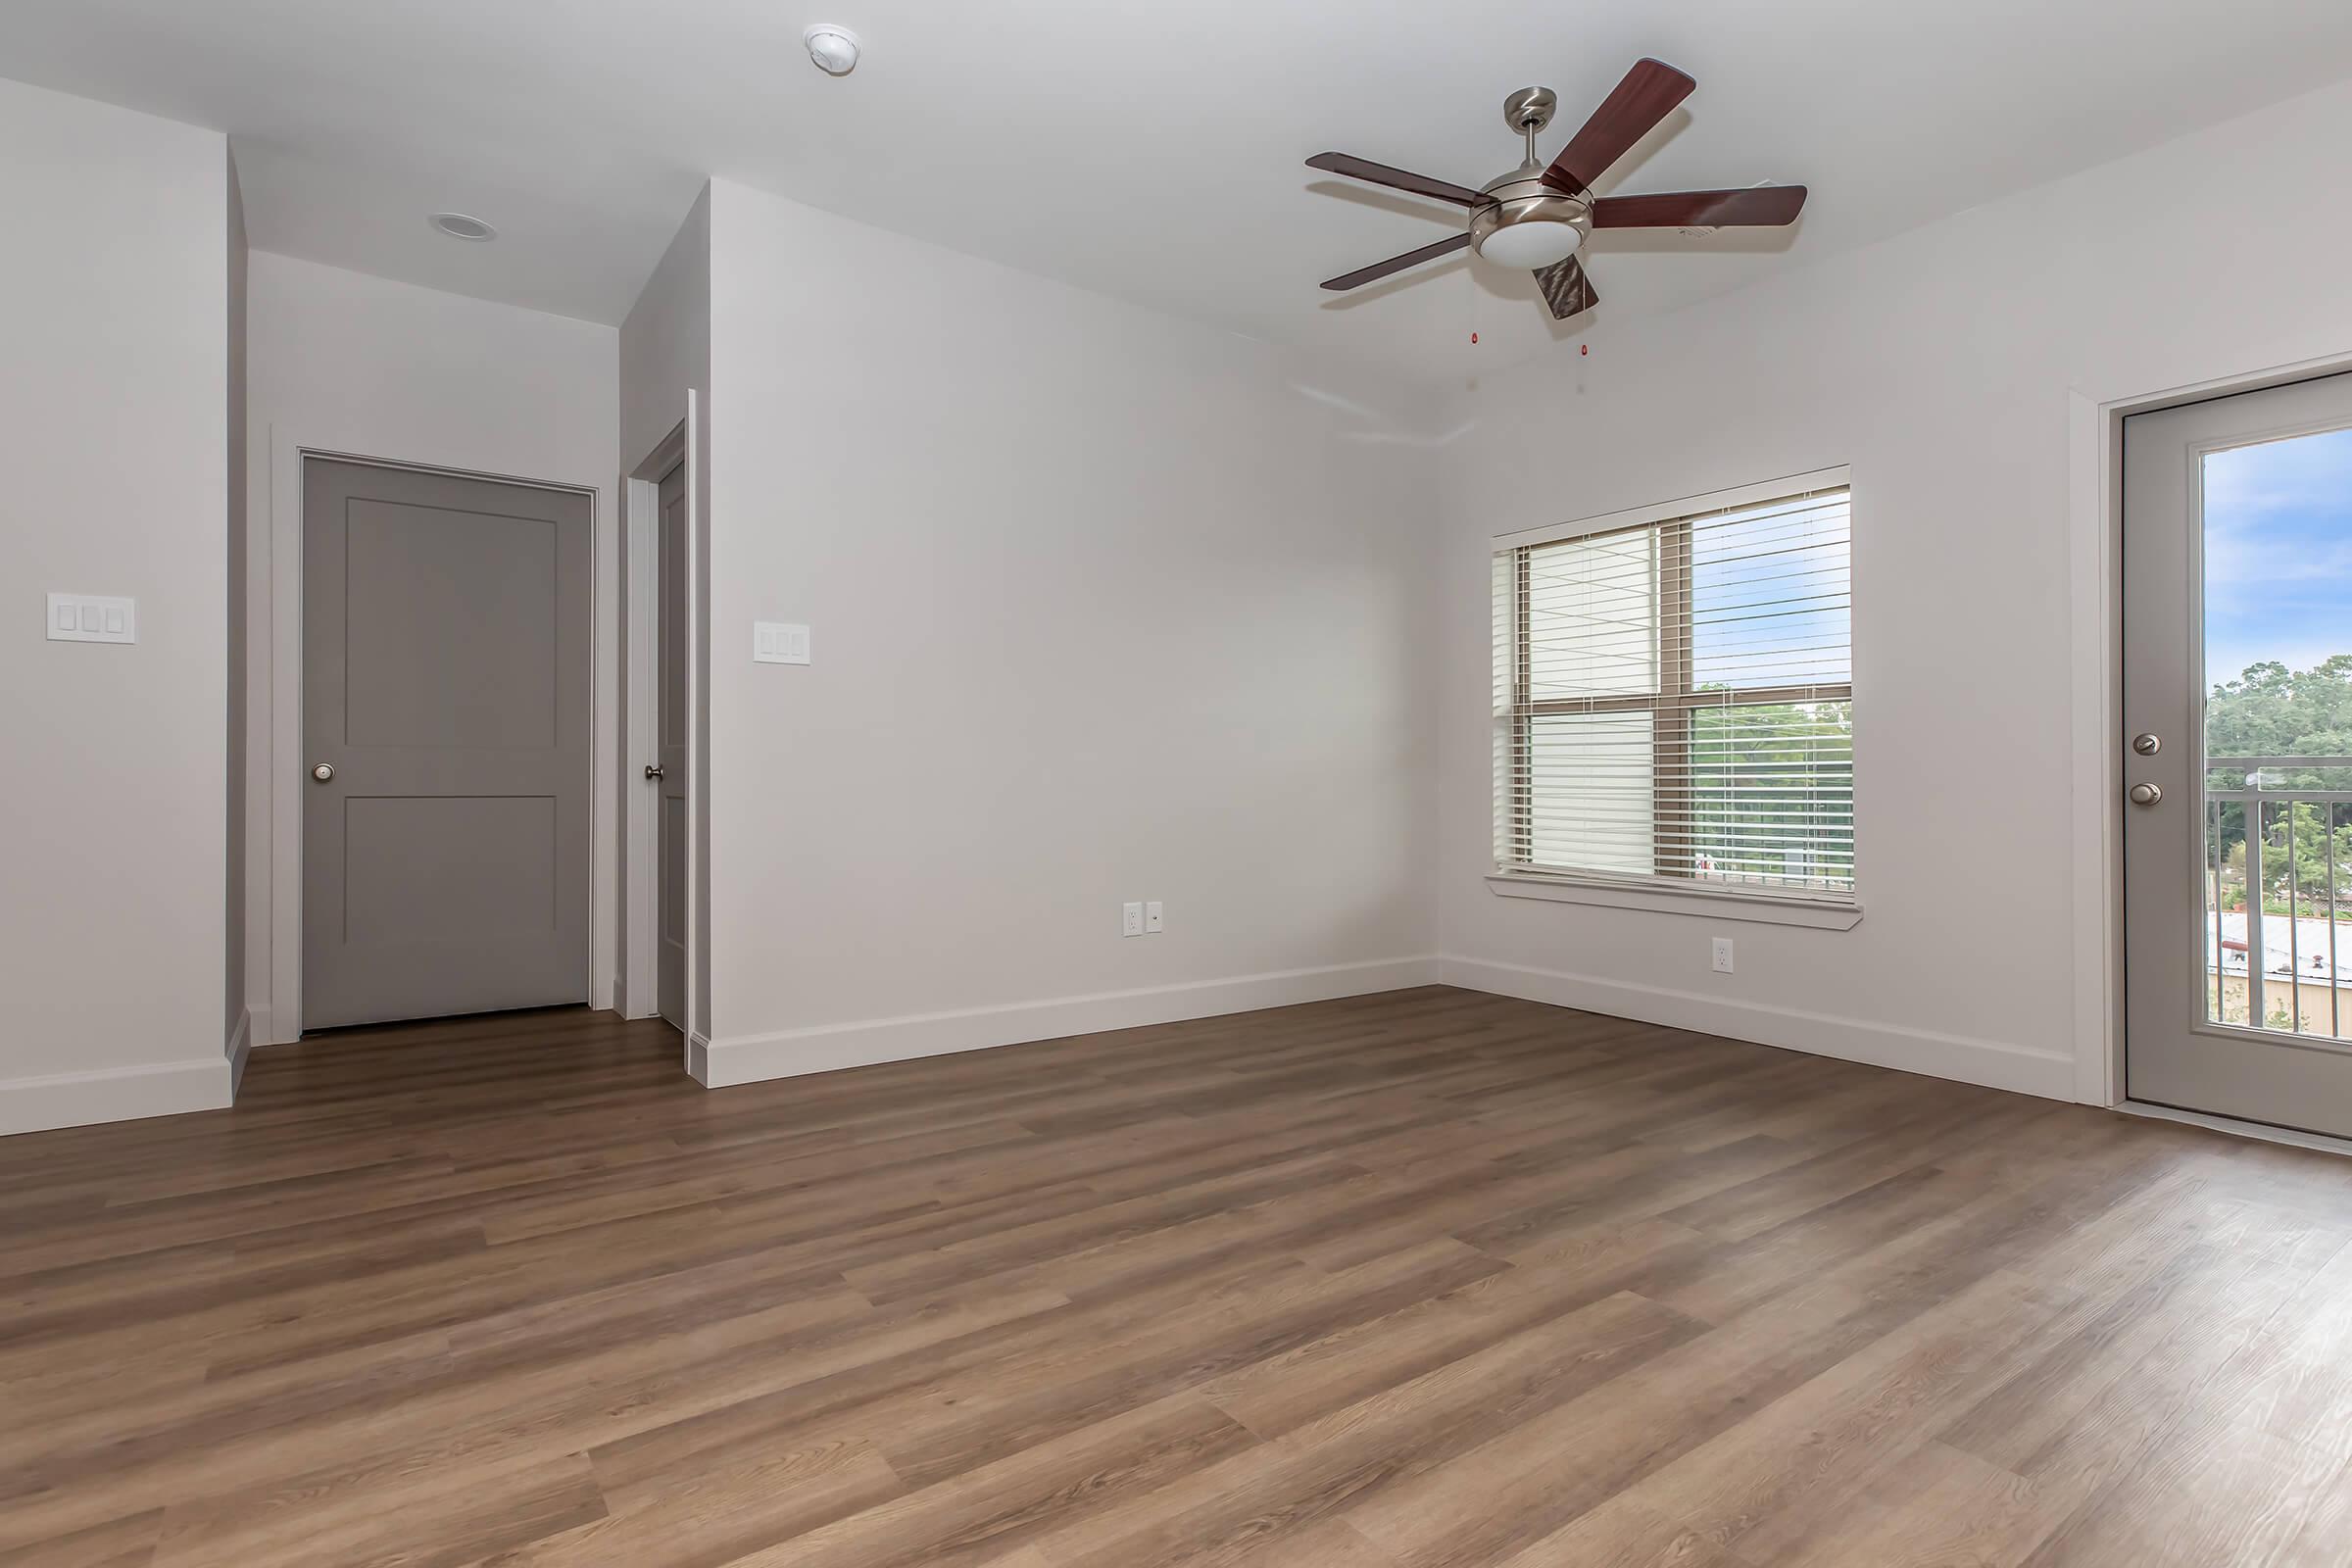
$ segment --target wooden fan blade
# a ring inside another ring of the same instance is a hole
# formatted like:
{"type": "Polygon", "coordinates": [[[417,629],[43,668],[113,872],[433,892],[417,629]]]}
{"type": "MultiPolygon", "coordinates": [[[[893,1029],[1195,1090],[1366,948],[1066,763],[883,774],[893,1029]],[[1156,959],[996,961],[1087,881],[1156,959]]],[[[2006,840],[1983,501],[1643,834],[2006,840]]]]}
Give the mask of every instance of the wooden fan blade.
{"type": "Polygon", "coordinates": [[[1597,303],[1597,295],[1577,257],[1572,256],[1560,262],[1537,270],[1534,277],[1554,318],[1565,319],[1592,308],[1597,303]]]}
{"type": "Polygon", "coordinates": [[[1486,206],[1492,199],[1482,192],[1452,183],[1336,152],[1326,152],[1306,160],[1307,167],[1424,196],[1473,207],[1486,206]]]}
{"type": "Polygon", "coordinates": [[[1465,248],[1469,245],[1469,234],[1463,232],[1328,280],[1319,285],[1325,290],[1346,291],[1465,248]]]}
{"type": "Polygon", "coordinates": [[[1795,185],[1604,197],[1595,201],[1591,218],[1595,228],[1714,226],[1778,226],[1793,222],[1806,203],[1807,187],[1795,185]]]}
{"type": "Polygon", "coordinates": [[[1652,58],[1640,60],[1549,166],[1543,176],[1546,183],[1572,193],[1587,189],[1695,88],[1694,78],[1652,58]]]}

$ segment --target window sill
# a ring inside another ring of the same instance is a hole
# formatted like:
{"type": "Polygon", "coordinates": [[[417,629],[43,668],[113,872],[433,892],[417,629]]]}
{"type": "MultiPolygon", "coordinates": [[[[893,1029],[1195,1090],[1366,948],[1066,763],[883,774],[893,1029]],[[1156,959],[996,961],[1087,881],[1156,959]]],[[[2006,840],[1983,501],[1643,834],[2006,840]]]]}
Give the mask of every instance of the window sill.
{"type": "Polygon", "coordinates": [[[1500,897],[1530,899],[1730,920],[1834,930],[1849,930],[1860,922],[1863,911],[1859,906],[1778,897],[1645,886],[1641,887],[1529,873],[1492,872],[1486,878],[1492,892],[1500,897]]]}

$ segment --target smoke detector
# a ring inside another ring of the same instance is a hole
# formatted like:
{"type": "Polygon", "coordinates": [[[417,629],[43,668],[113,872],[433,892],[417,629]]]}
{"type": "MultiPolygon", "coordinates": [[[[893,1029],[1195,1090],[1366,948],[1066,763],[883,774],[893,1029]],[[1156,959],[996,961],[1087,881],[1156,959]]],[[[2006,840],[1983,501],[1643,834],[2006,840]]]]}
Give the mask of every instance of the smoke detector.
{"type": "Polygon", "coordinates": [[[804,33],[804,41],[814,64],[830,75],[839,76],[847,74],[857,66],[862,46],[856,34],[841,25],[820,24],[809,26],[804,33]]]}

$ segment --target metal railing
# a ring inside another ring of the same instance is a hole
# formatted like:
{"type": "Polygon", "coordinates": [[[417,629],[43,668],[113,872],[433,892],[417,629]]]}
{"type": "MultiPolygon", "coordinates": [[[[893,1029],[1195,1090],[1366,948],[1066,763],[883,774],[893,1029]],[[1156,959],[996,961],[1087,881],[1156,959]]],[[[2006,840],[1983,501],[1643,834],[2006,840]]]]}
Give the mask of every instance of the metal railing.
{"type": "MultiPolygon", "coordinates": [[[[2228,948],[2224,908],[2226,807],[2242,807],[2245,853],[2246,978],[2249,1027],[2307,1034],[2303,997],[2306,986],[2327,991],[2326,1035],[2341,1039],[2352,1016],[2352,1000],[2344,997],[2349,975],[2339,957],[2339,873],[2337,829],[2352,819],[2352,789],[2269,787],[2263,782],[2266,772],[2345,770],[2352,777],[2352,757],[2208,757],[2203,874],[2209,877],[2207,956],[2212,979],[2209,1018],[2227,1024],[2228,948]],[[2270,968],[2264,906],[2272,890],[2263,851],[2282,848],[2285,867],[2286,962],[2282,973],[2270,968]],[[2305,888],[2299,852],[2317,839],[2325,887],[2305,888]],[[2272,1023],[2267,993],[2282,985],[2287,994],[2284,1024],[2272,1023]],[[2244,782],[2236,788],[2211,788],[2212,773],[2241,773],[2244,782]],[[2322,927],[2311,934],[2313,970],[2305,975],[2303,947],[2307,921],[2322,927]],[[2318,946],[2324,932],[2324,957],[2318,946]]],[[[2352,918],[2352,897],[2340,908],[2352,918]]]]}

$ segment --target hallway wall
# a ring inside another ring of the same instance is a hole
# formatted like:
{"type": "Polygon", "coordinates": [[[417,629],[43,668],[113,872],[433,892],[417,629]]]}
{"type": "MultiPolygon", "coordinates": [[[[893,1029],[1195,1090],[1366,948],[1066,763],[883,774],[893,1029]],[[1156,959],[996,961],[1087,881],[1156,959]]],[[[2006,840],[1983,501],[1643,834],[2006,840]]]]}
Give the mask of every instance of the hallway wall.
{"type": "Polygon", "coordinates": [[[227,817],[229,167],[224,137],[209,131],[0,79],[0,204],[11,229],[0,263],[0,419],[10,446],[9,482],[0,510],[0,582],[9,585],[8,614],[0,617],[0,730],[12,737],[12,765],[0,768],[0,816],[12,825],[0,887],[0,984],[11,1004],[0,1041],[0,1132],[225,1105],[227,817]],[[126,647],[47,640],[39,612],[49,590],[135,597],[137,642],[126,647]]]}

